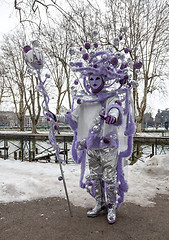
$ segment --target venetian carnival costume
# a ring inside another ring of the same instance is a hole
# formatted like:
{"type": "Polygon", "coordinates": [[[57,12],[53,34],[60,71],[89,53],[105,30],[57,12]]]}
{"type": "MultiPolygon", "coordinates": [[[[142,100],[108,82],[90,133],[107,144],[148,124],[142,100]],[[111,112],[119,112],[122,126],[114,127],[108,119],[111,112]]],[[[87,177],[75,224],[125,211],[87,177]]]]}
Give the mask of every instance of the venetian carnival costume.
{"type": "MultiPolygon", "coordinates": [[[[105,51],[98,51],[90,54],[86,51],[82,57],[87,63],[85,67],[82,62],[77,62],[71,63],[71,67],[74,72],[80,73],[83,80],[83,89],[79,94],[74,86],[72,89],[74,93],[71,111],[63,115],[55,115],[56,122],[61,122],[65,124],[69,124],[74,132],[74,139],[72,147],[72,155],[75,162],[81,164],[81,169],[80,186],[88,191],[96,200],[96,206],[87,212],[87,217],[95,217],[103,210],[107,210],[107,219],[109,223],[114,223],[116,219],[116,210],[124,199],[124,192],[127,192],[128,188],[127,182],[124,178],[123,165],[123,160],[131,155],[132,149],[132,136],[135,131],[135,126],[132,115],[132,107],[131,88],[135,85],[135,81],[131,80],[127,70],[128,64],[122,54],[105,51]],[[88,158],[90,174],[86,178],[86,182],[83,182],[85,172],[86,158],[88,158]]],[[[86,43],[85,47],[88,51],[91,47],[90,43],[86,43]]],[[[141,65],[139,61],[136,66],[140,69],[141,65]]],[[[75,86],[80,80],[75,80],[75,86]]],[[[97,48],[96,43],[93,47],[97,48]]],[[[52,114],[50,111],[48,114],[52,114]]]]}
{"type": "MultiPolygon", "coordinates": [[[[124,48],[124,53],[120,52],[113,52],[111,49],[103,51],[98,49],[98,43],[93,44],[93,50],[90,43],[85,43],[85,47],[80,49],[82,56],[82,61],[76,62],[71,62],[71,70],[77,74],[80,74],[79,79],[74,80],[74,86],[71,87],[73,97],[71,111],[63,115],[55,115],[49,109],[48,104],[49,98],[44,87],[46,80],[49,76],[46,74],[46,79],[42,83],[40,71],[43,67],[43,54],[37,49],[38,45],[37,41],[33,42],[33,49],[29,46],[23,47],[26,54],[26,62],[29,67],[36,70],[38,75],[39,81],[38,89],[44,96],[44,100],[42,104],[44,114],[52,123],[52,127],[49,135],[50,143],[57,149],[56,154],[57,158],[61,161],[59,155],[59,148],[54,138],[55,132],[53,131],[56,126],[56,122],[61,122],[65,124],[69,124],[74,133],[74,138],[72,146],[72,156],[75,162],[81,164],[80,186],[86,189],[96,201],[96,206],[87,212],[87,217],[95,217],[104,209],[107,213],[107,219],[110,224],[116,222],[116,210],[124,199],[124,192],[127,192],[128,186],[124,176],[123,168],[125,159],[131,155],[132,151],[132,137],[135,131],[135,125],[133,120],[132,103],[132,87],[137,87],[137,83],[132,79],[129,70],[131,68],[135,70],[135,74],[141,68],[142,64],[140,61],[133,63],[130,57],[126,61],[125,54],[129,53],[129,48],[124,48]],[[90,174],[84,179],[86,162],[86,158],[88,158],[90,174]],[[77,86],[81,85],[82,90],[78,91],[77,86]]],[[[70,53],[74,54],[74,50],[70,49],[70,53]]]]}

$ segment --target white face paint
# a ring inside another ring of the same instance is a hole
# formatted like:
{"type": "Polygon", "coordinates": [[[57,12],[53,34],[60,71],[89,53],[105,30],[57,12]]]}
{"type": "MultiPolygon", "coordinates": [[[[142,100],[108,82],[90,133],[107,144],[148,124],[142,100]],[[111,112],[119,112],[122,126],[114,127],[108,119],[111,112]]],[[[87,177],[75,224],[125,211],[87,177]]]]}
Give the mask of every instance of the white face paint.
{"type": "Polygon", "coordinates": [[[97,93],[101,91],[102,90],[104,86],[104,82],[101,76],[100,75],[96,75],[92,74],[89,76],[89,80],[90,86],[91,88],[93,93],[97,93]]]}

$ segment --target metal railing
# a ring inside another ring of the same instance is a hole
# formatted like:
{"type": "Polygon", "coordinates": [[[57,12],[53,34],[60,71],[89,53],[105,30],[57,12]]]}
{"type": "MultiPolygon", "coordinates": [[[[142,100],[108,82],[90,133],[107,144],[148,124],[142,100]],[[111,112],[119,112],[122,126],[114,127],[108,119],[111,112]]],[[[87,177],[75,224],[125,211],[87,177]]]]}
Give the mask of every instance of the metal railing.
{"type": "MultiPolygon", "coordinates": [[[[58,162],[55,156],[55,152],[53,148],[48,141],[48,134],[28,134],[20,133],[16,134],[8,133],[0,133],[0,157],[5,159],[9,158],[13,155],[13,159],[19,159],[22,161],[26,160],[31,161],[37,161],[44,160],[50,162],[51,157],[54,156],[55,158],[54,162],[58,162]],[[45,145],[41,144],[45,142],[45,145]]],[[[169,153],[169,137],[134,137],[133,152],[131,158],[131,162],[134,163],[140,158],[142,153],[146,151],[148,156],[152,157],[151,156],[159,154],[164,154],[169,153]]],[[[73,138],[73,133],[62,133],[56,135],[56,140],[62,144],[61,153],[63,155],[63,159],[68,163],[68,153],[70,149],[73,138]],[[68,143],[71,145],[68,147],[68,143]]]]}
{"type": "MultiPolygon", "coordinates": [[[[57,162],[54,149],[53,148],[48,141],[48,134],[27,134],[21,133],[23,134],[16,134],[8,133],[6,134],[0,134],[0,158],[4,158],[5,159],[9,158],[13,155],[14,160],[15,159],[19,159],[22,161],[26,160],[31,161],[47,160],[49,163],[50,161],[51,156],[55,156],[55,162],[57,162]],[[41,143],[45,143],[45,145],[43,144],[41,143]]],[[[60,154],[63,154],[63,158],[67,163],[68,159],[68,151],[69,151],[67,143],[72,141],[73,137],[73,135],[67,134],[58,134],[58,136],[56,136],[57,141],[61,142],[63,146],[61,149],[60,154]]]]}

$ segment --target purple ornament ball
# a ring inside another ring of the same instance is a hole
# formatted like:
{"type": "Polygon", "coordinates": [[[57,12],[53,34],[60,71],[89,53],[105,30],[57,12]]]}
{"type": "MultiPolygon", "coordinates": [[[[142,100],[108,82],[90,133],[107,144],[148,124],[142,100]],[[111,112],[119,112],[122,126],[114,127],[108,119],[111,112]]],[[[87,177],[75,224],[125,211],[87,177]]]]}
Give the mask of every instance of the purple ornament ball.
{"type": "Polygon", "coordinates": [[[130,52],[130,49],[129,48],[125,48],[124,51],[126,54],[130,52]]]}
{"type": "Polygon", "coordinates": [[[75,81],[74,79],[74,84],[77,85],[78,85],[79,81],[76,79],[75,81]]]}
{"type": "Polygon", "coordinates": [[[88,49],[90,49],[90,43],[86,42],[85,44],[85,48],[88,49]]]}
{"type": "Polygon", "coordinates": [[[24,48],[24,52],[26,53],[31,50],[31,47],[28,45],[27,44],[24,48]]]}
{"type": "Polygon", "coordinates": [[[94,48],[98,48],[98,43],[94,43],[94,48]]]}
{"type": "Polygon", "coordinates": [[[81,99],[79,97],[77,100],[77,104],[81,104],[81,99]]]}
{"type": "Polygon", "coordinates": [[[142,66],[142,62],[140,61],[136,61],[134,64],[134,68],[136,69],[140,69],[142,66]]]}
{"type": "Polygon", "coordinates": [[[62,175],[61,177],[60,175],[58,178],[59,181],[62,181],[63,179],[62,175]]]}
{"type": "Polygon", "coordinates": [[[88,53],[84,53],[82,57],[84,60],[88,60],[89,56],[88,53]]]}
{"type": "Polygon", "coordinates": [[[56,130],[56,132],[59,128],[60,127],[55,124],[54,126],[54,130],[56,130]]]}
{"type": "Polygon", "coordinates": [[[109,142],[110,144],[111,138],[107,136],[103,138],[104,143],[108,144],[109,142]]]}
{"type": "Polygon", "coordinates": [[[118,64],[118,60],[117,57],[113,57],[110,61],[110,63],[114,66],[116,66],[118,64]]]}

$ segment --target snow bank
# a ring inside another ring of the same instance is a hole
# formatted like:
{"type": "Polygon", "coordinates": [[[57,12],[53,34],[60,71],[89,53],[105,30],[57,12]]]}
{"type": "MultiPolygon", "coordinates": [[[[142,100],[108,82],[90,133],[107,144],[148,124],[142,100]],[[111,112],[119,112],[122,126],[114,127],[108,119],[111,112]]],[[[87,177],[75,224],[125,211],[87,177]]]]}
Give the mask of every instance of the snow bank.
{"type": "MultiPolygon", "coordinates": [[[[59,164],[49,163],[27,162],[22,162],[18,160],[6,160],[0,159],[0,182],[1,186],[0,191],[0,202],[23,201],[51,197],[58,197],[65,198],[65,194],[62,181],[58,181],[58,177],[61,175],[60,172],[59,164]]],[[[129,190],[125,197],[125,201],[137,204],[143,206],[153,206],[153,199],[157,193],[164,194],[169,194],[169,155],[157,155],[143,163],[137,163],[126,168],[126,174],[129,186],[129,190]]],[[[79,187],[80,166],[76,164],[68,164],[63,166],[64,173],[70,201],[76,206],[89,207],[94,204],[93,198],[84,190],[79,187]]]]}

